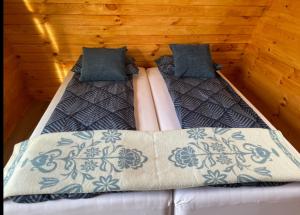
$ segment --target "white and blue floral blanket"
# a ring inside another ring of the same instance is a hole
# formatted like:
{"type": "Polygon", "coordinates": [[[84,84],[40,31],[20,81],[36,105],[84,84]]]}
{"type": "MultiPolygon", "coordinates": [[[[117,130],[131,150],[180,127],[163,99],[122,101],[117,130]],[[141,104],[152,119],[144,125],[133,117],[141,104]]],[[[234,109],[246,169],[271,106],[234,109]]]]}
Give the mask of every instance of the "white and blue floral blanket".
{"type": "Polygon", "coordinates": [[[41,194],[64,194],[93,193],[117,191],[132,191],[173,189],[222,184],[243,183],[264,181],[271,182],[285,182],[300,181],[300,155],[283,136],[280,131],[258,128],[196,128],[180,130],[155,132],[106,130],[67,132],[44,134],[31,140],[20,143],[15,146],[13,155],[4,169],[4,199],[14,196],[41,194]]]}

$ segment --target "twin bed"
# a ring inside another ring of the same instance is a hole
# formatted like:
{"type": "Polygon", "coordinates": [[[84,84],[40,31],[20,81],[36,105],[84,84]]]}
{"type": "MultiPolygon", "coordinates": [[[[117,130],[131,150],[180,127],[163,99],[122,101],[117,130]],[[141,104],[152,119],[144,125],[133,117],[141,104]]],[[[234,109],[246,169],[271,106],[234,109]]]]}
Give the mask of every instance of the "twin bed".
{"type": "MultiPolygon", "coordinates": [[[[5,214],[40,214],[42,210],[44,214],[138,214],[155,214],[160,215],[177,214],[181,215],[188,214],[233,214],[231,212],[247,214],[293,214],[299,209],[300,193],[300,188],[299,183],[288,183],[288,184],[277,186],[267,186],[259,187],[255,186],[247,187],[204,187],[189,189],[163,191],[108,193],[91,198],[83,199],[64,199],[28,204],[19,204],[9,200],[5,201],[4,206],[5,214]]],[[[122,113],[123,116],[130,117],[134,116],[134,125],[130,129],[145,131],[172,130],[190,126],[186,123],[182,127],[184,117],[181,111],[185,107],[183,103],[179,103],[174,93],[170,95],[170,84],[167,88],[167,83],[162,74],[157,67],[148,69],[139,68],[139,74],[133,76],[132,82],[134,112],[132,116],[129,112],[122,113]]],[[[66,108],[66,112],[69,112],[70,117],[76,118],[76,113],[71,111],[77,106],[72,107],[72,104],[68,103],[62,107],[62,101],[67,99],[66,93],[76,78],[76,74],[70,72],[60,87],[30,138],[33,138],[43,133],[55,132],[51,123],[62,118],[60,115],[55,117],[53,115],[58,115],[58,109],[66,108]]],[[[257,123],[253,127],[265,127],[274,129],[274,127],[219,71],[220,78],[229,85],[231,89],[235,92],[233,96],[241,102],[245,112],[241,112],[236,118],[240,119],[242,116],[241,122],[245,122],[245,114],[257,123]]],[[[220,114],[227,117],[227,108],[225,113],[220,114]]],[[[249,120],[248,122],[241,127],[247,127],[249,120]]],[[[100,126],[98,129],[109,129],[100,126]]],[[[215,97],[212,101],[218,103],[215,97]]],[[[204,120],[207,123],[213,123],[210,121],[204,120]]],[[[192,123],[190,118],[187,122],[192,123]]],[[[207,115],[213,115],[216,111],[212,113],[207,115]]],[[[125,94],[121,94],[128,99],[125,94]]],[[[98,107],[97,102],[93,102],[98,107]]],[[[62,122],[58,125],[63,126],[62,122]]],[[[187,100],[193,103],[195,101],[187,100]]],[[[82,112],[86,113],[87,109],[82,112]]]]}

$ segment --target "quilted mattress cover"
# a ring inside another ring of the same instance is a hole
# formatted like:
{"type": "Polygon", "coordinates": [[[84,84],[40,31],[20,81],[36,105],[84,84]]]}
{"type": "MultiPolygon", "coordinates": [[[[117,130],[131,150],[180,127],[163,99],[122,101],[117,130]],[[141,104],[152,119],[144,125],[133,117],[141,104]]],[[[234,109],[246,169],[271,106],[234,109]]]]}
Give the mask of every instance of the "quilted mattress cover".
{"type": "Polygon", "coordinates": [[[90,130],[112,129],[135,130],[134,109],[134,101],[132,80],[122,81],[108,81],[86,82],[80,82],[79,80],[80,74],[74,74],[67,87],[60,101],[57,105],[42,132],[43,133],[47,133],[73,131],[90,130]]]}
{"type": "Polygon", "coordinates": [[[269,128],[266,124],[230,86],[227,82],[217,75],[216,78],[203,79],[193,78],[179,78],[175,76],[161,72],[166,84],[174,104],[176,112],[182,128],[209,127],[238,128],[269,128]]]}

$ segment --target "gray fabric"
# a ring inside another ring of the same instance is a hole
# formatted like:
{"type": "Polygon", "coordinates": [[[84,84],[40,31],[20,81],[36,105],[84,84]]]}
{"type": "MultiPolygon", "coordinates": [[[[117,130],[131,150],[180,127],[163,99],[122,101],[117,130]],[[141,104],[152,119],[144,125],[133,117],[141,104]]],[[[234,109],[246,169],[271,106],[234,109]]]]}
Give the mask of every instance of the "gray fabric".
{"type": "MultiPolygon", "coordinates": [[[[130,76],[134,74],[138,74],[139,70],[136,64],[135,65],[135,60],[134,58],[130,56],[126,56],[125,60],[126,72],[127,75],[130,76]]],[[[80,55],[78,59],[72,68],[71,71],[75,73],[79,74],[81,73],[82,65],[82,55],[80,55]]]]}
{"type": "MultiPolygon", "coordinates": [[[[154,61],[156,62],[156,63],[160,71],[164,71],[164,73],[174,75],[175,69],[174,60],[172,55],[164,55],[166,56],[162,56],[154,61]]],[[[220,70],[224,67],[222,65],[217,63],[213,62],[214,70],[220,70]]]]}
{"type": "Polygon", "coordinates": [[[109,81],[87,82],[79,82],[79,74],[74,74],[74,75],[67,87],[60,101],[53,112],[42,133],[46,133],[70,131],[90,130],[111,129],[135,130],[134,108],[133,103],[133,88],[131,80],[125,81],[109,81]]]}
{"type": "Polygon", "coordinates": [[[181,44],[171,44],[170,47],[172,51],[174,60],[175,68],[175,77],[183,77],[206,78],[210,78],[215,77],[215,71],[210,53],[209,46],[208,44],[200,44],[196,45],[186,44],[187,45],[181,44]]]}
{"type": "Polygon", "coordinates": [[[178,118],[183,129],[187,128],[204,127],[219,127],[238,128],[247,127],[269,128],[250,107],[239,97],[229,85],[229,84],[220,77],[207,79],[185,78],[178,78],[173,75],[166,74],[162,72],[164,78],[175,107],[178,118]]]}
{"type": "Polygon", "coordinates": [[[81,73],[82,65],[82,55],[80,55],[78,59],[72,68],[71,71],[75,73],[80,74],[81,73]]]}
{"type": "Polygon", "coordinates": [[[138,74],[139,70],[136,64],[135,65],[135,60],[134,58],[130,56],[126,56],[125,62],[126,66],[126,74],[129,75],[138,74]]]}
{"type": "Polygon", "coordinates": [[[125,62],[125,57],[127,49],[125,48],[114,49],[100,48],[83,48],[82,67],[81,72],[80,81],[121,81],[127,79],[126,73],[125,62]]]}
{"type": "Polygon", "coordinates": [[[175,67],[174,63],[173,56],[171,56],[165,55],[167,56],[163,56],[155,60],[156,63],[160,71],[162,71],[167,74],[174,75],[175,67]]]}

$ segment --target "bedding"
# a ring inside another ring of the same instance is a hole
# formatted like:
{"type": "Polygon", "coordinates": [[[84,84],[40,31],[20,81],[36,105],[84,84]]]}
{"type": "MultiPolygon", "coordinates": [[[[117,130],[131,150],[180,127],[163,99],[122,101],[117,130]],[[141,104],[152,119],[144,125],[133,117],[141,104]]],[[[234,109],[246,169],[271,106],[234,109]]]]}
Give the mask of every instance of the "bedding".
{"type": "Polygon", "coordinates": [[[281,182],[300,181],[300,155],[288,142],[279,131],[259,128],[195,128],[161,132],[148,132],[119,130],[107,130],[66,132],[46,134],[16,145],[12,156],[4,170],[4,199],[14,196],[38,194],[65,194],[98,193],[116,191],[131,191],[176,189],[211,185],[268,181],[281,182]]]}
{"type": "Polygon", "coordinates": [[[70,71],[76,73],[80,74],[81,73],[82,65],[82,60],[83,56],[81,54],[79,57],[72,68],[71,69],[70,71]]]}
{"type": "MultiPolygon", "coordinates": [[[[100,129],[122,129],[133,130],[136,128],[135,124],[133,86],[132,79],[127,81],[111,81],[81,82],[80,79],[80,74],[75,73],[69,82],[60,101],[56,106],[52,114],[44,128],[42,134],[47,133],[67,131],[74,131],[100,129]]],[[[13,201],[26,202],[39,202],[51,200],[64,199],[90,198],[98,195],[94,194],[71,195],[67,194],[63,195],[49,194],[51,195],[35,196],[37,195],[21,196],[13,201]]],[[[74,67],[78,71],[81,65],[80,62],[81,58],[80,56],[74,67]]]]}
{"type": "MultiPolygon", "coordinates": [[[[226,187],[212,187],[214,186],[185,189],[177,189],[173,191],[174,210],[174,214],[181,215],[212,214],[232,214],[233,211],[238,213],[249,214],[279,214],[296,215],[298,211],[300,198],[300,183],[295,182],[293,183],[287,183],[280,186],[260,186],[266,184],[264,183],[259,186],[243,186],[228,188],[228,184],[226,187]]],[[[160,129],[165,131],[168,130],[180,129],[181,127],[174,105],[165,82],[158,68],[156,67],[147,69],[147,72],[150,83],[159,123],[160,129]]],[[[276,129],[243,95],[240,91],[233,86],[219,71],[218,73],[231,87],[256,113],[271,129],[276,129]]]]}
{"type": "Polygon", "coordinates": [[[83,47],[82,66],[80,78],[80,81],[123,81],[127,79],[125,63],[125,58],[127,49],[126,47],[113,49],[103,48],[87,48],[83,47]]]}
{"type": "Polygon", "coordinates": [[[202,79],[198,78],[179,78],[167,71],[162,70],[161,72],[175,107],[176,113],[182,128],[205,127],[221,127],[238,128],[242,127],[257,128],[269,128],[266,124],[244,101],[231,87],[230,85],[219,76],[215,78],[202,79]]]}
{"type": "Polygon", "coordinates": [[[122,81],[108,81],[86,82],[81,82],[79,79],[79,74],[74,74],[67,87],[60,101],[57,105],[42,132],[43,133],[86,130],[107,129],[120,129],[133,130],[136,128],[135,123],[134,112],[133,89],[132,80],[122,81]]]}
{"type": "MultiPolygon", "coordinates": [[[[115,193],[114,195],[106,194],[101,197],[98,195],[93,194],[75,195],[54,195],[52,194],[40,196],[32,195],[19,197],[6,202],[18,201],[19,202],[36,202],[36,205],[42,207],[48,208],[49,212],[50,213],[54,210],[48,206],[48,200],[60,200],[55,202],[58,204],[62,202],[76,208],[77,201],[89,201],[98,206],[98,198],[105,202],[109,201],[111,195],[120,205],[124,205],[123,209],[125,210],[125,204],[135,205],[140,200],[130,198],[128,199],[124,199],[126,195],[133,196],[140,196],[145,201],[144,205],[155,203],[157,206],[161,203],[156,199],[166,199],[163,201],[170,201],[171,192],[165,191],[158,192],[152,192],[151,195],[146,192],[139,192],[140,194],[115,193]],[[153,200],[149,199],[154,194],[157,198],[153,200]],[[71,202],[67,199],[72,199],[71,202]],[[41,202],[46,200],[47,202],[41,202]]],[[[132,79],[134,91],[134,117],[137,129],[144,131],[158,131],[159,129],[149,83],[147,77],[147,75],[144,68],[139,68],[138,75],[134,75],[132,79]]],[[[70,72],[60,87],[50,104],[30,138],[32,139],[42,133],[42,131],[63,95],[67,87],[75,74],[70,72]]],[[[27,206],[23,204],[25,206],[16,206],[12,203],[7,207],[12,214],[20,208],[25,211],[30,211],[30,214],[34,213],[35,207],[27,206]]],[[[161,207],[154,209],[158,211],[161,210],[158,214],[166,214],[171,204],[167,204],[164,209],[161,207]]],[[[131,208],[136,211],[141,210],[137,204],[135,208],[131,208]]],[[[111,211],[108,209],[98,208],[102,211],[111,211]]],[[[132,211],[128,207],[125,211],[132,211]]],[[[145,205],[145,212],[148,209],[145,205]]]]}
{"type": "MultiPolygon", "coordinates": [[[[174,60],[172,55],[165,55],[155,60],[155,62],[160,71],[164,71],[164,73],[169,74],[174,74],[175,69],[174,60]]],[[[220,70],[224,67],[220,64],[213,62],[213,66],[215,71],[220,70]]]]}
{"type": "Polygon", "coordinates": [[[171,44],[170,47],[172,51],[174,60],[175,67],[174,76],[181,78],[185,77],[202,78],[211,78],[215,77],[215,71],[208,44],[171,44]]]}
{"type": "MultiPolygon", "coordinates": [[[[159,127],[155,111],[154,103],[152,97],[150,85],[147,76],[146,72],[144,68],[139,67],[138,75],[133,75],[132,79],[134,92],[134,115],[136,127],[137,130],[146,131],[158,131],[159,127]]],[[[69,72],[57,91],[50,103],[47,109],[40,120],[38,124],[32,133],[30,139],[40,135],[41,134],[50,118],[61,99],[67,87],[74,76],[74,72],[69,72]]]]}
{"type": "MultiPolygon", "coordinates": [[[[160,129],[163,130],[168,130],[181,129],[181,126],[171,97],[169,91],[167,87],[164,79],[161,73],[157,67],[147,69],[147,73],[150,84],[154,102],[155,106],[160,129]]],[[[221,72],[217,72],[231,87],[247,104],[267,125],[270,129],[276,129],[256,108],[242,93],[231,84],[231,82],[225,78],[221,72]]]]}
{"type": "MultiPolygon", "coordinates": [[[[125,59],[126,73],[129,76],[134,74],[138,74],[139,70],[135,63],[135,59],[132,57],[127,55],[125,59]]],[[[81,55],[80,55],[73,67],[71,69],[72,72],[80,74],[81,73],[82,65],[82,60],[83,56],[81,55]]]]}

